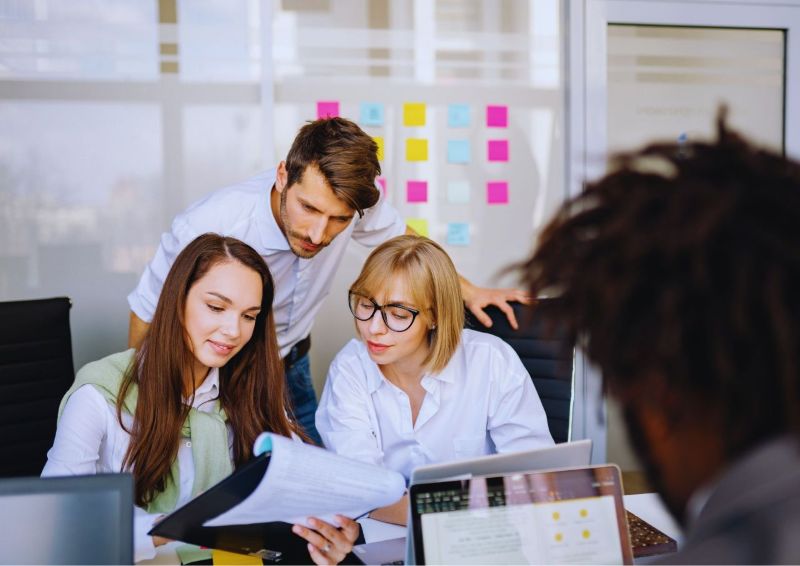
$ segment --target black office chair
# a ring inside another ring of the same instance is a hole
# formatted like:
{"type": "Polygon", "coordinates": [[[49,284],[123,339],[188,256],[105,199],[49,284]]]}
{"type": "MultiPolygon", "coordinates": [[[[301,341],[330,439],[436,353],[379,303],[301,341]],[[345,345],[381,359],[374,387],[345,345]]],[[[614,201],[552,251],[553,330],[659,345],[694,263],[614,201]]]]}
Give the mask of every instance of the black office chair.
{"type": "Polygon", "coordinates": [[[485,328],[468,310],[466,327],[475,330],[490,333],[503,339],[516,351],[531,376],[546,413],[551,434],[556,443],[569,441],[572,410],[573,390],[574,345],[567,339],[566,333],[550,324],[545,324],[537,314],[551,307],[557,299],[540,299],[533,308],[515,302],[513,306],[520,329],[515,331],[511,327],[505,314],[497,307],[489,307],[485,309],[493,321],[492,328],[485,328]]]}
{"type": "Polygon", "coordinates": [[[0,477],[39,475],[46,461],[46,454],[52,443],[55,435],[58,405],[62,397],[74,380],[74,374],[69,317],[71,302],[67,297],[49,299],[0,302],[0,477]]]}

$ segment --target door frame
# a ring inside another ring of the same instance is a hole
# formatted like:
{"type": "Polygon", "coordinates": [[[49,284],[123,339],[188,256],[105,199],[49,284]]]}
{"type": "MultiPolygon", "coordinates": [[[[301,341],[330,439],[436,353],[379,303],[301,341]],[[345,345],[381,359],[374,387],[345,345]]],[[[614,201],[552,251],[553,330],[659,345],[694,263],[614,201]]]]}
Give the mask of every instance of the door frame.
{"type": "MultiPolygon", "coordinates": [[[[604,173],[607,151],[607,25],[613,24],[670,25],[679,26],[781,29],[785,31],[784,147],[787,155],[800,157],[800,0],[567,0],[565,5],[567,25],[567,116],[566,133],[568,194],[572,197],[581,193],[586,180],[598,177],[604,173]]],[[[589,438],[593,440],[592,463],[606,462],[606,412],[599,373],[579,351],[575,361],[575,394],[572,430],[572,438],[589,438]]]]}

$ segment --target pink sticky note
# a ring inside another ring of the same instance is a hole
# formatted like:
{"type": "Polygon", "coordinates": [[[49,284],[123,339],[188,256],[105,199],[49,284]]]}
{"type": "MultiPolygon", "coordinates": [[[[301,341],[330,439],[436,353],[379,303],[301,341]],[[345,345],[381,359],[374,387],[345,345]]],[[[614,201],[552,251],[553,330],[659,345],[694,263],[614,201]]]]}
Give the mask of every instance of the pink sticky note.
{"type": "Polygon", "coordinates": [[[503,105],[490,105],[486,107],[486,123],[488,127],[507,127],[508,111],[507,106],[503,105]]]}
{"type": "Polygon", "coordinates": [[[487,183],[487,200],[488,204],[508,204],[508,183],[505,181],[491,181],[487,183]]]}
{"type": "Polygon", "coordinates": [[[407,201],[410,203],[423,202],[427,202],[427,181],[407,181],[407,201]]]}
{"type": "Polygon", "coordinates": [[[321,119],[339,116],[339,101],[317,101],[317,118],[321,119]]]}
{"type": "Polygon", "coordinates": [[[386,197],[386,188],[387,186],[385,177],[378,177],[377,176],[376,181],[381,188],[384,197],[385,195],[386,197]]]}
{"type": "Polygon", "coordinates": [[[509,160],[509,149],[508,140],[489,140],[487,145],[488,161],[496,161],[505,162],[509,160]]]}

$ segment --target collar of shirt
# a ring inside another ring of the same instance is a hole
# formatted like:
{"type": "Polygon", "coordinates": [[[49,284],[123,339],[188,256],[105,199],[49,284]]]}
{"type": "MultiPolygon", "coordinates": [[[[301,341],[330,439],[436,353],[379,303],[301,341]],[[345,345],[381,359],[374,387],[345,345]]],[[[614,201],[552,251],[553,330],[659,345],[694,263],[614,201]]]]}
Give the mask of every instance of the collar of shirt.
{"type": "MultiPolygon", "coordinates": [[[[362,341],[360,354],[365,367],[370,368],[367,372],[367,389],[371,395],[383,385],[393,385],[383,374],[379,366],[370,358],[365,346],[362,341]]],[[[456,378],[454,369],[448,364],[443,371],[436,375],[428,373],[424,374],[421,380],[422,387],[429,393],[438,397],[439,388],[442,382],[449,383],[454,383],[456,378]]]]}
{"type": "Polygon", "coordinates": [[[211,368],[205,379],[196,390],[192,406],[203,411],[210,410],[214,406],[208,402],[215,400],[219,397],[219,368],[211,368]]]}
{"type": "Polygon", "coordinates": [[[262,218],[261,227],[261,234],[264,248],[268,250],[289,251],[290,247],[287,239],[281,230],[273,213],[271,205],[271,193],[273,189],[273,185],[268,185],[265,191],[266,201],[263,209],[264,213],[262,218]]]}

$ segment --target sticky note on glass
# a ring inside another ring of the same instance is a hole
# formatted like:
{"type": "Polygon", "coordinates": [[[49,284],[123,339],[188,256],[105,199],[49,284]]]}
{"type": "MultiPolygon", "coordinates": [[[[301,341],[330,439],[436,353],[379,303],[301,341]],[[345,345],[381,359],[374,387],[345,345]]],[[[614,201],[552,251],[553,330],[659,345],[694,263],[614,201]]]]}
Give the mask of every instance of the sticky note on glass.
{"type": "Polygon", "coordinates": [[[406,140],[406,161],[428,161],[428,140],[423,138],[410,138],[406,140]]]}
{"type": "Polygon", "coordinates": [[[470,163],[470,144],[469,140],[448,140],[447,149],[447,159],[449,163],[470,163]]]}
{"type": "Polygon", "coordinates": [[[428,189],[426,181],[421,181],[413,180],[407,182],[407,201],[410,203],[414,203],[427,202],[428,198],[428,189]]]}
{"type": "Polygon", "coordinates": [[[508,204],[508,183],[505,181],[491,181],[487,183],[487,200],[488,204],[508,204]]]}
{"type": "Polygon", "coordinates": [[[509,147],[508,140],[489,140],[487,144],[487,155],[489,161],[500,162],[505,162],[509,160],[509,147]]]}
{"type": "Polygon", "coordinates": [[[407,226],[411,228],[415,231],[422,236],[429,237],[428,221],[424,219],[418,218],[407,218],[406,221],[407,226]]]}
{"type": "Polygon", "coordinates": [[[372,138],[377,145],[377,157],[380,162],[384,159],[384,137],[377,136],[372,138]]]}
{"type": "Polygon", "coordinates": [[[376,182],[380,188],[384,197],[386,196],[387,188],[386,178],[384,177],[376,177],[376,182]]]}
{"type": "Polygon", "coordinates": [[[506,105],[490,105],[486,107],[486,125],[489,127],[507,127],[508,115],[508,110],[506,105]]]}
{"type": "Polygon", "coordinates": [[[468,105],[460,104],[452,104],[448,106],[448,126],[452,128],[467,127],[470,125],[470,109],[468,105]]]}
{"type": "Polygon", "coordinates": [[[339,101],[317,101],[317,118],[321,119],[339,116],[339,101]]]}
{"type": "Polygon", "coordinates": [[[384,108],[383,104],[378,103],[362,102],[360,105],[360,121],[363,125],[372,126],[382,126],[384,123],[384,108]]]}
{"type": "Polygon", "coordinates": [[[468,203],[470,200],[470,184],[466,181],[449,181],[447,188],[447,198],[449,203],[459,204],[468,203]]]}
{"type": "Polygon", "coordinates": [[[460,246],[468,246],[470,243],[469,224],[465,223],[448,223],[447,228],[447,238],[446,240],[449,245],[460,246]]]}
{"type": "Polygon", "coordinates": [[[403,126],[424,126],[426,122],[426,105],[423,103],[405,103],[403,106],[403,126]]]}

